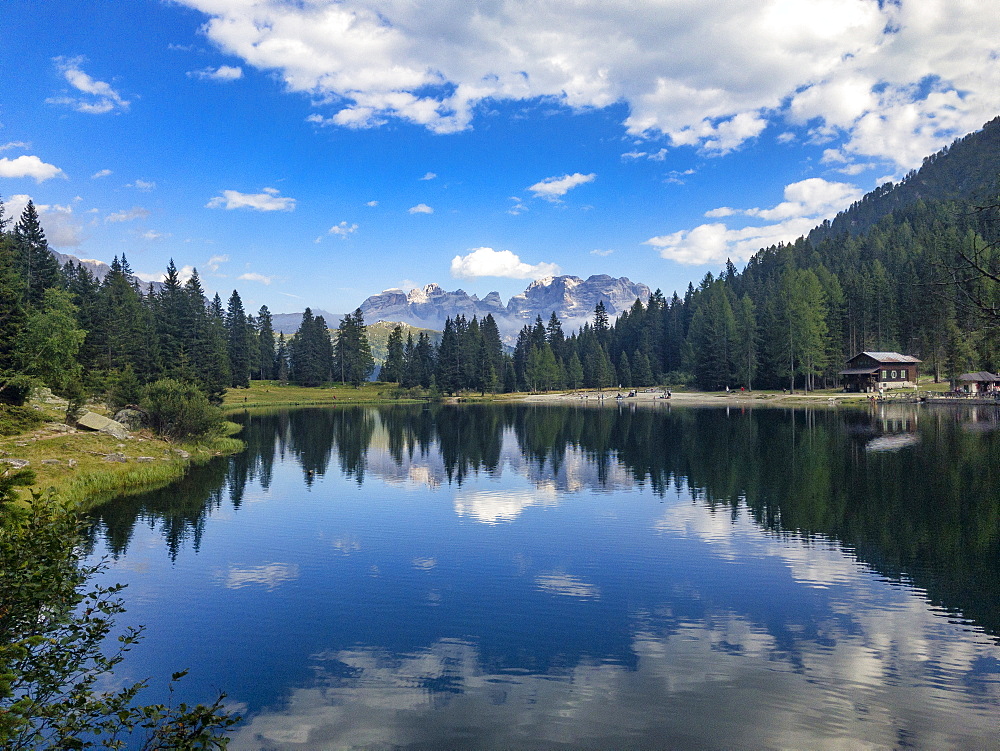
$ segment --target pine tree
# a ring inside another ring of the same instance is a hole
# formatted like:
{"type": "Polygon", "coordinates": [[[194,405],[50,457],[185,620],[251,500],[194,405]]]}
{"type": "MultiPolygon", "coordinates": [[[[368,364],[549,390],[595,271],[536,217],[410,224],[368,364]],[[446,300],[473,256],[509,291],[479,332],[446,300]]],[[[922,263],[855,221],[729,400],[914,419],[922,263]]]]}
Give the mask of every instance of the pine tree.
{"type": "Polygon", "coordinates": [[[29,200],[13,230],[13,243],[18,259],[20,274],[25,283],[26,302],[31,307],[41,307],[45,289],[59,286],[60,280],[59,265],[49,249],[46,238],[33,202],[29,200]]]}
{"type": "Polygon", "coordinates": [[[404,347],[402,339],[402,327],[397,325],[391,330],[387,343],[387,355],[378,379],[385,382],[401,382],[405,365],[404,358],[404,347]]]}
{"type": "Polygon", "coordinates": [[[258,331],[257,340],[258,344],[256,361],[254,370],[259,380],[269,380],[275,378],[275,341],[272,316],[267,306],[262,304],[257,317],[257,325],[258,331]]]}
{"type": "Polygon", "coordinates": [[[238,291],[234,289],[228,301],[225,317],[225,326],[227,334],[227,348],[229,360],[230,378],[230,385],[235,388],[249,387],[254,351],[251,347],[252,343],[252,330],[248,323],[247,317],[238,291]]]}
{"type": "Polygon", "coordinates": [[[25,321],[25,313],[22,303],[24,292],[23,280],[17,269],[16,253],[12,240],[4,228],[9,220],[4,217],[4,204],[0,200],[0,387],[5,380],[4,374],[13,372],[17,350],[17,342],[25,321]]]}

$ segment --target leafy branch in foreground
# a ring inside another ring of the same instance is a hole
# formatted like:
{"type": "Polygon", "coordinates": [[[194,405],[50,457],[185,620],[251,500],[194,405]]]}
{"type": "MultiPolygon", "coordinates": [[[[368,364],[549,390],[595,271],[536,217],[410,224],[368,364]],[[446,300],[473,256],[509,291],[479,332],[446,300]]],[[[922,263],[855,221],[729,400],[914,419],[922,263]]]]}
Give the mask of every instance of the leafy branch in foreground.
{"type": "MultiPolygon", "coordinates": [[[[148,682],[144,681],[116,690],[105,690],[113,678],[113,671],[140,637],[141,629],[125,629],[112,649],[106,651],[104,645],[114,630],[114,618],[125,609],[119,596],[123,585],[99,586],[90,581],[104,566],[83,564],[80,523],[72,509],[52,493],[34,494],[31,500],[12,500],[9,486],[0,497],[0,747],[10,750],[48,748],[71,749],[127,747],[139,742],[142,749],[222,749],[229,743],[224,733],[241,719],[224,708],[224,693],[209,705],[138,704],[136,698],[148,682]]],[[[173,674],[170,689],[172,696],[175,684],[187,671],[173,674]]]]}

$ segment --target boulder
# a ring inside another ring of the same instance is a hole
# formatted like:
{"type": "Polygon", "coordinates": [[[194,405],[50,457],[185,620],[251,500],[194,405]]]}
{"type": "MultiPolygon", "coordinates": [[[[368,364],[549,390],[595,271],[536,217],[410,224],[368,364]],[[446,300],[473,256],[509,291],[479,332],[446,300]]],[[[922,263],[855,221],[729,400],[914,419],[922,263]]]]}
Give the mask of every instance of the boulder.
{"type": "Polygon", "coordinates": [[[138,409],[130,408],[125,408],[115,413],[113,420],[125,426],[128,430],[135,431],[148,426],[148,419],[146,414],[138,409]]]}
{"type": "Polygon", "coordinates": [[[125,439],[130,437],[128,430],[120,423],[103,416],[88,411],[83,413],[77,420],[77,427],[102,432],[118,439],[125,439]]]}
{"type": "Polygon", "coordinates": [[[112,453],[104,456],[104,461],[111,462],[125,463],[129,460],[124,454],[120,453],[112,453]]]}
{"type": "Polygon", "coordinates": [[[0,463],[4,463],[9,465],[13,469],[22,469],[30,466],[30,462],[27,460],[12,458],[4,458],[0,459],[0,463]]]}

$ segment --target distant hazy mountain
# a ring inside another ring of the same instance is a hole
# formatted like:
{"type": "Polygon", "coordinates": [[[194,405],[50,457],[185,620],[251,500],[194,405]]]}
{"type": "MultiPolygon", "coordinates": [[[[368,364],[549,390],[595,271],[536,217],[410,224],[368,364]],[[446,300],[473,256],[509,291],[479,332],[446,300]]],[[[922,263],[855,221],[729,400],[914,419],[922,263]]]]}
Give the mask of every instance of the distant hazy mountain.
{"type": "Polygon", "coordinates": [[[594,275],[585,280],[575,276],[546,277],[531,283],[524,292],[513,296],[505,305],[496,291],[481,299],[462,290],[447,292],[437,284],[429,284],[421,289],[413,289],[407,293],[400,289],[390,289],[369,297],[360,306],[368,324],[381,320],[406,323],[415,326],[434,329],[442,328],[446,318],[463,315],[467,318],[492,314],[503,334],[510,337],[526,324],[532,324],[539,315],[545,322],[554,311],[568,333],[591,317],[598,302],[603,301],[612,319],[639,299],[646,303],[651,291],[645,284],[635,283],[624,277],[617,279],[607,275],[594,275]]]}
{"type": "MultiPolygon", "coordinates": [[[[60,253],[51,249],[49,250],[61,266],[63,266],[72,261],[75,265],[81,265],[90,271],[98,281],[102,281],[110,271],[110,266],[106,263],[98,260],[90,259],[81,259],[73,255],[60,253]]],[[[132,281],[138,284],[144,295],[148,289],[150,283],[142,280],[135,276],[132,276],[132,281]]],[[[161,282],[152,282],[153,288],[158,292],[162,290],[163,286],[161,282]]]]}
{"type": "MultiPolygon", "coordinates": [[[[296,313],[272,314],[272,326],[275,333],[284,333],[286,337],[295,333],[301,324],[303,313],[299,312],[296,313]]],[[[344,314],[335,314],[321,309],[311,308],[312,315],[324,317],[326,324],[329,329],[337,329],[344,314]]]]}

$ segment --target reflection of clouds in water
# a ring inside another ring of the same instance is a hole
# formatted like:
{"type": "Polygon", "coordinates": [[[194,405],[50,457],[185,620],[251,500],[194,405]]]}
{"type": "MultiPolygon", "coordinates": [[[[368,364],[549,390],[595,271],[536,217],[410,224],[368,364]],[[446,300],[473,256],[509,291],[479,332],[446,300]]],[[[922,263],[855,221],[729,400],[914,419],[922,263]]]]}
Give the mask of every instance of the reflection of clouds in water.
{"type": "Polygon", "coordinates": [[[712,510],[699,502],[677,502],[669,507],[661,518],[653,524],[657,531],[698,539],[708,544],[715,555],[729,561],[774,556],[783,560],[789,569],[794,580],[812,587],[824,588],[834,584],[845,584],[867,575],[868,568],[835,542],[819,538],[806,542],[794,537],[778,539],[773,535],[764,533],[743,508],[734,520],[730,507],[722,507],[712,510]]]}
{"type": "Polygon", "coordinates": [[[349,537],[336,539],[332,542],[332,546],[341,554],[346,556],[361,550],[361,545],[356,539],[349,537]]]}
{"type": "Polygon", "coordinates": [[[561,572],[552,572],[538,575],[535,580],[537,588],[551,594],[586,599],[597,599],[600,595],[600,591],[595,585],[589,584],[574,576],[561,572]]]}
{"type": "Polygon", "coordinates": [[[733,613],[712,613],[705,622],[688,622],[663,630],[646,623],[633,635],[634,667],[587,659],[557,674],[489,673],[473,643],[444,639],[419,652],[397,656],[378,649],[355,649],[318,655],[314,687],[293,689],[282,711],[254,715],[234,735],[230,749],[314,749],[403,747],[550,748],[554,747],[621,748],[678,746],[740,748],[895,748],[901,738],[920,748],[995,746],[996,703],[1000,701],[1000,681],[981,682],[978,694],[959,693],[977,661],[1000,659],[1000,650],[981,634],[966,634],[964,644],[947,636],[957,630],[910,595],[904,606],[883,615],[875,606],[861,606],[849,622],[831,619],[821,634],[780,644],[761,626],[733,613]]]}
{"type": "Polygon", "coordinates": [[[262,585],[271,590],[288,581],[296,580],[299,576],[299,568],[297,564],[279,563],[271,563],[258,566],[242,567],[231,566],[227,572],[218,572],[217,576],[223,580],[226,587],[232,589],[253,585],[262,585]]]}
{"type": "Polygon", "coordinates": [[[559,494],[553,483],[540,483],[535,490],[458,490],[454,496],[454,508],[457,516],[465,516],[487,524],[496,524],[513,521],[526,509],[532,506],[553,506],[558,504],[559,494]]]}
{"type": "Polygon", "coordinates": [[[865,451],[876,453],[898,451],[909,446],[915,445],[920,442],[920,438],[919,434],[913,433],[897,434],[880,436],[872,439],[867,442],[865,446],[865,451]]]}

